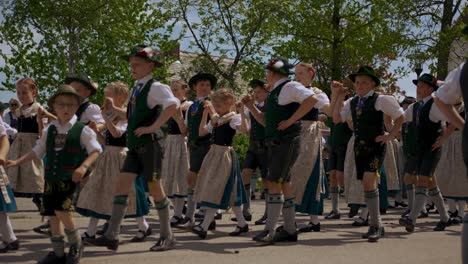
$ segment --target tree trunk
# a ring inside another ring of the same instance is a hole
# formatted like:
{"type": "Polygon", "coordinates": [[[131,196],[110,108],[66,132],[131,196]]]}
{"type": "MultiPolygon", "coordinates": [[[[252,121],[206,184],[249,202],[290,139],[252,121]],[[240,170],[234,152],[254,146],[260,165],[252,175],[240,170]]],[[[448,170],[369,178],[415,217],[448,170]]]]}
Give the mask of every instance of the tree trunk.
{"type": "Polygon", "coordinates": [[[332,80],[339,80],[342,78],[342,74],[340,62],[340,54],[339,50],[340,36],[341,36],[340,31],[340,16],[341,0],[333,0],[333,5],[334,3],[333,10],[332,21],[333,37],[331,55],[331,76],[332,80]]]}
{"type": "Polygon", "coordinates": [[[447,39],[447,34],[450,29],[452,25],[453,17],[453,6],[454,8],[453,0],[445,0],[443,6],[443,13],[441,23],[441,31],[439,37],[437,48],[437,78],[441,80],[445,79],[448,73],[448,64],[451,44],[453,40],[447,39]]]}

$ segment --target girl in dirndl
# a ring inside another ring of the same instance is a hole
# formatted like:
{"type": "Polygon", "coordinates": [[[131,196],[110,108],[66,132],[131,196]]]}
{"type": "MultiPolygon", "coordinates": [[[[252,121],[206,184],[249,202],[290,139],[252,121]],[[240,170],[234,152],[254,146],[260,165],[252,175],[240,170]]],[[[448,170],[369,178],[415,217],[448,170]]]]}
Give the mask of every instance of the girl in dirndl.
{"type": "MultiPolygon", "coordinates": [[[[449,214],[453,224],[459,224],[463,222],[464,213],[466,205],[466,201],[468,201],[468,180],[466,167],[464,166],[462,148],[462,131],[455,128],[455,126],[449,124],[441,138],[436,143],[436,147],[441,147],[441,158],[433,175],[438,178],[437,179],[440,190],[449,205],[449,214]]],[[[464,111],[459,114],[464,117],[464,111]]]]}
{"type": "MultiPolygon", "coordinates": [[[[15,160],[27,153],[32,149],[40,135],[41,131],[38,119],[43,119],[39,117],[44,110],[40,104],[34,100],[38,95],[38,85],[32,78],[22,78],[16,84],[16,89],[18,98],[22,105],[17,111],[16,116],[18,117],[17,124],[18,133],[15,138],[11,146],[8,156],[8,160],[15,160]]],[[[17,167],[8,168],[7,173],[16,197],[32,197],[35,204],[40,210],[41,204],[41,199],[44,189],[44,181],[43,162],[36,157],[35,158],[17,167]]]]}
{"type": "MultiPolygon", "coordinates": [[[[192,231],[204,240],[213,221],[217,209],[225,209],[232,207],[237,219],[237,226],[235,230],[228,235],[233,236],[238,236],[249,231],[248,226],[242,212],[242,207],[247,201],[246,193],[242,179],[240,167],[237,155],[232,146],[233,139],[237,131],[248,132],[248,125],[246,120],[243,122],[239,114],[232,112],[235,102],[235,97],[231,89],[219,89],[211,96],[212,104],[209,100],[204,102],[204,110],[201,124],[199,130],[199,135],[205,135],[211,132],[212,136],[212,144],[209,151],[204,159],[199,173],[195,191],[195,199],[201,208],[205,208],[204,218],[201,224],[193,227],[192,231]],[[209,112],[217,113],[213,119],[205,126],[209,112]]],[[[243,111],[241,102],[237,106],[239,111],[243,111]]]]}
{"type": "Polygon", "coordinates": [[[9,183],[8,178],[5,172],[4,167],[7,154],[9,150],[9,141],[6,133],[6,129],[4,125],[3,121],[0,120],[0,253],[5,253],[9,251],[17,250],[19,246],[19,242],[15,235],[9,218],[8,213],[17,211],[16,205],[14,196],[13,191],[9,183]]]}
{"type": "MultiPolygon", "coordinates": [[[[107,105],[112,104],[118,108],[124,108],[129,94],[127,85],[121,82],[112,82],[104,90],[105,100],[106,102],[102,110],[106,128],[103,132],[104,136],[98,132],[100,141],[105,145],[104,151],[96,162],[96,166],[80,193],[77,205],[77,212],[85,216],[91,217],[88,226],[87,231],[81,236],[89,238],[95,237],[97,226],[99,219],[109,220],[110,219],[115,186],[117,182],[117,176],[119,172],[127,153],[126,140],[127,120],[118,118],[107,111],[107,105]]],[[[130,242],[142,242],[152,231],[143,216],[148,214],[149,210],[145,194],[144,183],[140,177],[138,177],[129,195],[129,206],[126,213],[126,218],[136,218],[139,230],[137,234],[130,242]]],[[[90,127],[97,131],[96,122],[91,122],[90,127]]]]}
{"type": "Polygon", "coordinates": [[[184,218],[183,214],[183,210],[187,194],[188,186],[186,177],[189,167],[188,153],[186,137],[187,132],[187,128],[184,122],[186,113],[192,102],[186,100],[186,95],[189,89],[187,84],[181,80],[175,81],[171,84],[172,93],[181,101],[181,103],[179,110],[173,117],[169,119],[167,123],[168,129],[168,134],[165,141],[165,151],[162,166],[162,171],[161,175],[164,189],[168,197],[172,198],[172,202],[174,207],[174,214],[171,220],[171,226],[176,226],[182,223],[184,218]]]}

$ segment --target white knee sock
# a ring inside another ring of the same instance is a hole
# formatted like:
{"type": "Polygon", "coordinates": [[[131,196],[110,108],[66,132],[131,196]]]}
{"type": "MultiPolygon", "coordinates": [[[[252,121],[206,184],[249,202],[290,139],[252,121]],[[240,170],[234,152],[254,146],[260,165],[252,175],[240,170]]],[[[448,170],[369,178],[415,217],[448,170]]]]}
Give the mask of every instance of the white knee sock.
{"type": "Polygon", "coordinates": [[[310,222],[315,225],[319,224],[320,223],[318,215],[310,215],[310,222]]]}
{"type": "Polygon", "coordinates": [[[464,217],[464,213],[466,205],[466,201],[462,200],[458,201],[457,200],[458,210],[458,217],[459,215],[462,219],[464,217]]]}
{"type": "Polygon", "coordinates": [[[146,231],[149,227],[149,225],[144,217],[138,217],[134,220],[136,221],[138,225],[138,229],[142,231],[146,231]]]}
{"type": "Polygon", "coordinates": [[[232,208],[237,220],[238,224],[238,226],[243,227],[248,224],[246,222],[246,221],[243,215],[242,208],[242,206],[235,206],[232,208]]]}
{"type": "Polygon", "coordinates": [[[87,229],[86,233],[90,236],[94,236],[96,234],[97,224],[98,226],[99,219],[92,217],[89,220],[88,228],[87,229]]]}
{"type": "Polygon", "coordinates": [[[16,237],[15,235],[9,218],[6,212],[0,212],[0,233],[2,236],[2,238],[5,242],[10,243],[18,239],[16,237]]]}
{"type": "Polygon", "coordinates": [[[452,199],[447,199],[448,209],[450,213],[452,213],[456,212],[457,208],[456,203],[456,201],[452,199]]]}
{"type": "Polygon", "coordinates": [[[215,213],[216,213],[216,209],[212,208],[206,208],[205,211],[203,222],[201,223],[201,227],[206,231],[208,230],[209,226],[214,219],[215,213]]]}
{"type": "Polygon", "coordinates": [[[174,216],[181,217],[182,217],[184,205],[185,203],[185,198],[179,197],[175,198],[174,199],[174,216]]]}

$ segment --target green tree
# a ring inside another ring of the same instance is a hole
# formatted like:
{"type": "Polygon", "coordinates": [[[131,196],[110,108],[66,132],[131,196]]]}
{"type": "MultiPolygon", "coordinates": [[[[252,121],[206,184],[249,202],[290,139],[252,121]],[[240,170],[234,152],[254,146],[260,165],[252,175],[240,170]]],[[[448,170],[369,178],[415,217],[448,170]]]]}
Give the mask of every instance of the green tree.
{"type": "Polygon", "coordinates": [[[411,26],[400,17],[406,1],[398,0],[393,1],[379,0],[335,0],[331,1],[319,0],[312,1],[306,0],[286,2],[283,7],[276,12],[278,35],[283,36],[287,39],[283,44],[274,48],[277,53],[286,57],[311,62],[315,65],[317,75],[316,80],[318,86],[324,88],[328,87],[331,80],[342,80],[359,65],[364,64],[372,65],[380,71],[386,73],[388,83],[382,86],[392,85],[394,77],[387,72],[390,62],[397,59],[397,54],[401,54],[413,44],[405,35],[411,26]]]}
{"type": "Polygon", "coordinates": [[[407,18],[417,30],[411,32],[411,36],[417,44],[412,56],[417,63],[429,61],[431,70],[436,73],[438,79],[445,79],[448,73],[448,67],[450,56],[450,52],[453,42],[461,37],[462,22],[457,20],[462,17],[468,17],[468,5],[466,1],[458,0],[415,0],[409,1],[406,7],[408,16],[407,18]]]}
{"type": "Polygon", "coordinates": [[[179,1],[161,3],[164,8],[179,16],[190,39],[192,48],[197,48],[203,61],[195,61],[194,66],[196,70],[208,70],[219,77],[221,83],[225,82],[227,86],[236,90],[240,89],[235,80],[240,75],[246,80],[263,74],[260,70],[265,58],[271,51],[270,47],[276,40],[272,33],[271,21],[273,10],[279,6],[278,1],[252,0],[245,1],[227,0],[177,0],[179,1]],[[223,63],[223,59],[231,59],[230,63],[223,63]]]}
{"type": "MultiPolygon", "coordinates": [[[[6,80],[3,84],[7,89],[14,90],[14,81],[23,76],[28,76],[35,79],[39,84],[42,97],[46,98],[64,79],[68,75],[82,72],[89,75],[102,86],[114,80],[124,80],[130,83],[131,79],[128,64],[121,60],[120,56],[127,53],[134,45],[143,43],[155,46],[159,46],[166,50],[170,49],[173,42],[169,40],[174,25],[171,21],[171,13],[162,11],[151,2],[147,0],[66,0],[62,1],[46,0],[16,0],[1,10],[3,18],[0,25],[0,43],[8,46],[10,51],[0,55],[5,63],[0,66],[0,70],[6,75],[6,80]]],[[[165,69],[158,73],[165,74],[165,69]]]]}

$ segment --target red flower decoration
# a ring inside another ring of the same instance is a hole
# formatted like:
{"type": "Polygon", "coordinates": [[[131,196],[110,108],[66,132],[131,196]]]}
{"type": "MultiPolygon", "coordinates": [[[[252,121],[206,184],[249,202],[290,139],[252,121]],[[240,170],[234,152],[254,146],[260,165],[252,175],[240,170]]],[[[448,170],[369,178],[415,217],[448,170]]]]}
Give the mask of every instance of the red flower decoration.
{"type": "Polygon", "coordinates": [[[268,65],[269,69],[270,67],[271,69],[276,62],[276,60],[271,60],[268,65]]]}
{"type": "Polygon", "coordinates": [[[138,53],[141,55],[145,57],[148,57],[148,55],[146,51],[144,50],[142,50],[138,53]]]}
{"type": "Polygon", "coordinates": [[[438,78],[433,78],[433,83],[437,85],[438,80],[436,79],[438,78]]]}

